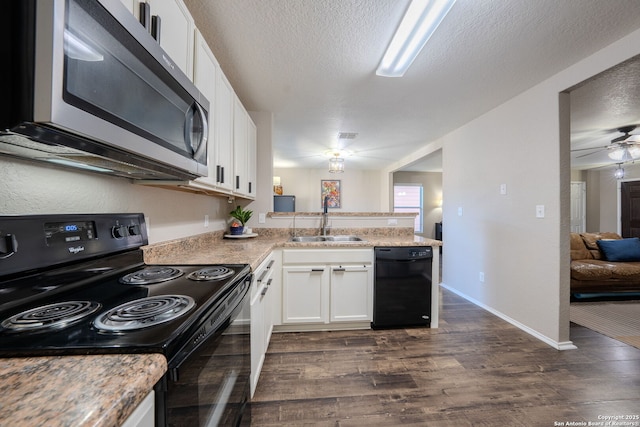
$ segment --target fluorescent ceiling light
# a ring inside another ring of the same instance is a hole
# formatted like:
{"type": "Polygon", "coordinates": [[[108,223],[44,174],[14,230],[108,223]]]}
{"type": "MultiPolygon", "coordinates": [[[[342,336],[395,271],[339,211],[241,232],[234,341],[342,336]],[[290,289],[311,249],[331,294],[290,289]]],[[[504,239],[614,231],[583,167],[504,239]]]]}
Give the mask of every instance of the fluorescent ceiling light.
{"type": "Polygon", "coordinates": [[[376,72],[377,75],[387,77],[399,77],[403,76],[423,47],[454,4],[456,0],[412,0],[397,30],[382,59],[376,72]]]}

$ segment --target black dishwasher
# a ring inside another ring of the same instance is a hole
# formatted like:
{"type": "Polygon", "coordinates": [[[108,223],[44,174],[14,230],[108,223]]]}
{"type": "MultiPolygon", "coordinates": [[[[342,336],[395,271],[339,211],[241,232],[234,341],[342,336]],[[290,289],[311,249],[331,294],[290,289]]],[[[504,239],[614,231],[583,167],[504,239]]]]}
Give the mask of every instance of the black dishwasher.
{"type": "Polygon", "coordinates": [[[430,326],[431,312],[432,264],[432,247],[375,247],[374,306],[372,328],[377,329],[416,326],[430,326]]]}

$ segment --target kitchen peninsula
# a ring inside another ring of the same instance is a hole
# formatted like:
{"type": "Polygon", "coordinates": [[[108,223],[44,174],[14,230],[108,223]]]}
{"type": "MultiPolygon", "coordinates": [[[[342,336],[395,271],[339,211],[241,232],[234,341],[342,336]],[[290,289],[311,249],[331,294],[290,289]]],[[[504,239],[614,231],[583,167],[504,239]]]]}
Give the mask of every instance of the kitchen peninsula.
{"type": "MultiPolygon", "coordinates": [[[[1,360],[1,373],[4,379],[3,405],[0,412],[0,425],[30,425],[32,420],[56,419],[56,425],[119,425],[125,420],[163,374],[167,364],[162,355],[93,355],[89,356],[69,356],[46,358],[18,358],[1,360]],[[58,398],[46,394],[47,384],[54,384],[64,379],[66,385],[61,387],[70,392],[58,398]],[[104,386],[104,378],[129,377],[116,388],[111,381],[109,387],[104,386]],[[75,388],[79,388],[89,399],[68,398],[75,388]],[[91,420],[83,424],[73,417],[77,414],[93,414],[91,420]],[[87,372],[102,375],[103,381],[92,377],[87,372]],[[23,408],[36,408],[46,412],[27,411],[23,408]],[[99,368],[112,366],[108,374],[99,368]],[[146,374],[131,375],[132,371],[146,374]],[[120,368],[113,366],[115,360],[120,368]]],[[[347,253],[352,250],[371,251],[377,246],[426,246],[439,247],[442,243],[436,240],[415,236],[412,229],[413,214],[403,217],[393,214],[372,214],[363,219],[363,214],[330,214],[332,224],[331,233],[357,235],[364,240],[352,242],[291,242],[292,229],[287,225],[281,228],[253,228],[258,237],[239,239],[225,239],[223,230],[155,244],[144,247],[146,263],[166,264],[250,264],[255,274],[250,294],[255,298],[266,285],[258,282],[266,261],[271,263],[268,268],[272,270],[271,297],[281,294],[282,252],[286,250],[325,250],[329,253],[347,253]],[[401,224],[388,225],[389,220],[396,218],[401,224]],[[409,226],[401,223],[408,220],[409,226]]],[[[316,224],[320,213],[298,213],[301,226],[296,233],[319,233],[316,224]]],[[[281,327],[282,302],[280,298],[271,298],[273,317],[266,321],[269,326],[281,327]]],[[[438,327],[438,287],[434,286],[432,297],[432,327],[438,327]]],[[[433,284],[439,283],[439,251],[433,250],[433,284]]],[[[271,214],[271,219],[288,224],[293,215],[271,214]]],[[[264,338],[268,344],[270,329],[264,338]]]]}

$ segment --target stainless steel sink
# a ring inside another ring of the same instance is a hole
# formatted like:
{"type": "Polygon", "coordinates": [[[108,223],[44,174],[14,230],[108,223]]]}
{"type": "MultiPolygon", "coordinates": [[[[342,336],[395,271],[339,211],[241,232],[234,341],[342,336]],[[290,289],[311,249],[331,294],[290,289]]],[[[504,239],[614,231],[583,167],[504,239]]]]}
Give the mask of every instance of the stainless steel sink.
{"type": "Polygon", "coordinates": [[[338,235],[334,236],[326,236],[325,239],[326,241],[345,242],[356,242],[363,241],[363,239],[357,236],[351,235],[338,235]]]}
{"type": "Polygon", "coordinates": [[[296,242],[355,242],[359,242],[364,240],[358,236],[350,235],[337,235],[335,236],[300,236],[292,237],[289,241],[296,242]]]}
{"type": "Polygon", "coordinates": [[[291,238],[290,241],[295,242],[320,242],[325,241],[325,237],[321,236],[297,236],[291,238]]]}

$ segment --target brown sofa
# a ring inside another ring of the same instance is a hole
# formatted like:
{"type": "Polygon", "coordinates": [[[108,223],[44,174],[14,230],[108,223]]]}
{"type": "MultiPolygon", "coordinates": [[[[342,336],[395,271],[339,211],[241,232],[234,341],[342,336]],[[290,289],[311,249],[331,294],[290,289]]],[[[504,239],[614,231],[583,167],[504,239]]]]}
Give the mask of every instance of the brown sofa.
{"type": "Polygon", "coordinates": [[[596,242],[601,239],[622,239],[617,233],[605,232],[598,233],[571,233],[571,293],[627,292],[631,291],[640,292],[640,261],[613,262],[605,260],[596,242]]]}

